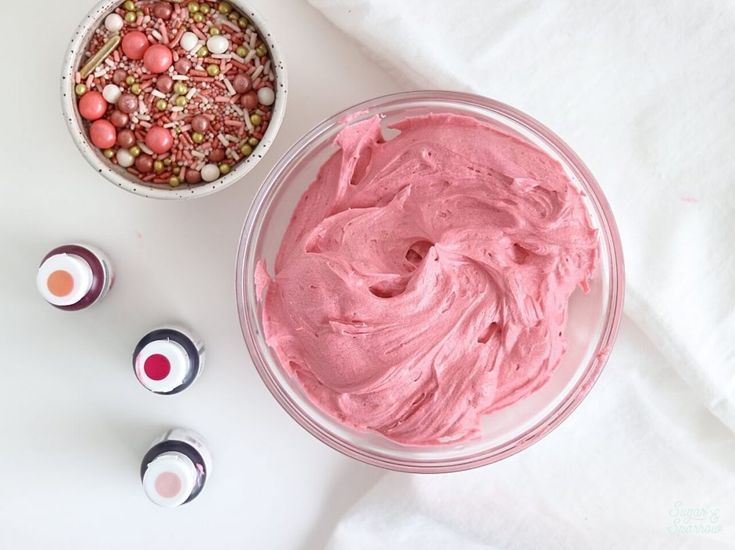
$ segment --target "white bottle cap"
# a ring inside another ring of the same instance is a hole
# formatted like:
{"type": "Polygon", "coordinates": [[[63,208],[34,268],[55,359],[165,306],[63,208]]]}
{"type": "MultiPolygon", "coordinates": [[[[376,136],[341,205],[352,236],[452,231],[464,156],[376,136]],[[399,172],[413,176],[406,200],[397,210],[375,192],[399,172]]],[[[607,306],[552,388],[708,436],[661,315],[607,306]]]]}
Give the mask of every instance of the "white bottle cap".
{"type": "Polygon", "coordinates": [[[198,472],[193,462],[184,454],[172,451],[163,453],[149,463],[143,476],[143,483],[144,491],[151,501],[160,506],[170,508],[176,507],[186,502],[195,488],[198,472]]]}
{"type": "Polygon", "coordinates": [[[152,341],[145,345],[136,357],[134,362],[136,375],[141,384],[151,391],[161,393],[167,393],[182,385],[191,367],[191,360],[185,348],[177,342],[167,339],[152,341]]]}
{"type": "Polygon", "coordinates": [[[85,297],[91,288],[94,276],[90,266],[84,259],[72,254],[58,254],[48,257],[39,268],[37,276],[37,288],[45,300],[54,306],[69,306],[77,303],[85,297]]]}

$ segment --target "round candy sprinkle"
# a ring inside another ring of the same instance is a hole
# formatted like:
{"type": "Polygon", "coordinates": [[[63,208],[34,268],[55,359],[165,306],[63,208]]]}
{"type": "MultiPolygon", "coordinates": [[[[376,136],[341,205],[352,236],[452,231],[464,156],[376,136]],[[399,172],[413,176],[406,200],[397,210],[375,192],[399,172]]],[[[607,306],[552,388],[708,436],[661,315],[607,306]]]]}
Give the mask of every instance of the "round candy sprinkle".
{"type": "Polygon", "coordinates": [[[136,10],[136,6],[134,1],[132,0],[126,0],[123,4],[124,9],[127,11],[134,11],[136,10]]]}
{"type": "Polygon", "coordinates": [[[202,168],[201,172],[201,176],[204,181],[208,182],[212,182],[219,178],[220,174],[220,168],[215,164],[207,164],[202,168]]]}
{"type": "Polygon", "coordinates": [[[142,151],[141,152],[141,148],[136,145],[131,146],[128,150],[132,156],[136,158],[140,156],[142,151]]]}
{"type": "Polygon", "coordinates": [[[195,132],[204,133],[209,129],[210,125],[210,121],[205,116],[201,115],[197,115],[192,119],[191,124],[192,128],[195,132]]]}
{"type": "Polygon", "coordinates": [[[116,130],[112,123],[103,119],[99,119],[92,123],[90,127],[90,139],[95,146],[101,149],[107,149],[114,146],[116,142],[117,134],[116,130]]]}
{"type": "Polygon", "coordinates": [[[124,27],[124,22],[122,17],[116,13],[112,13],[105,18],[104,24],[107,30],[111,32],[118,32],[124,27]]]}
{"type": "Polygon", "coordinates": [[[242,107],[248,110],[251,110],[256,108],[258,104],[258,97],[256,91],[251,91],[243,95],[242,95],[240,100],[242,107]]]}
{"type": "Polygon", "coordinates": [[[113,78],[112,79],[115,84],[119,85],[125,82],[127,75],[125,71],[121,69],[116,69],[113,74],[113,78]]]}
{"type": "Polygon", "coordinates": [[[214,77],[219,75],[220,73],[220,66],[216,64],[211,64],[207,66],[206,71],[207,72],[209,76],[214,77]]]}
{"type": "Polygon", "coordinates": [[[191,61],[187,57],[182,57],[175,63],[174,67],[177,73],[182,74],[186,74],[191,69],[192,65],[191,61]]]}
{"type": "Polygon", "coordinates": [[[223,54],[228,50],[229,46],[229,41],[226,37],[219,35],[212,35],[207,41],[207,49],[214,54],[223,54]]]}
{"type": "Polygon", "coordinates": [[[160,126],[153,126],[148,131],[145,137],[145,143],[154,153],[161,154],[168,152],[173,147],[173,138],[170,131],[160,126]]]}
{"type": "Polygon", "coordinates": [[[168,70],[173,63],[173,55],[170,49],[166,46],[162,44],[151,45],[145,52],[143,58],[145,67],[152,73],[159,74],[168,70]]]}
{"type": "Polygon", "coordinates": [[[124,20],[128,23],[132,24],[136,22],[137,20],[137,16],[135,12],[127,12],[124,17],[124,20]]]}
{"type": "Polygon", "coordinates": [[[119,165],[124,168],[128,168],[132,166],[135,160],[133,156],[125,149],[119,149],[116,154],[116,158],[119,165]]]}
{"type": "Polygon", "coordinates": [[[179,44],[182,48],[188,52],[190,52],[195,49],[198,45],[198,39],[197,35],[192,32],[185,32],[182,36],[180,40],[179,44]]]}
{"type": "Polygon", "coordinates": [[[150,173],[153,169],[153,159],[150,155],[142,154],[135,159],[135,165],[136,169],[143,173],[150,173]]]}
{"type": "Polygon", "coordinates": [[[117,85],[113,84],[109,84],[104,87],[102,94],[104,98],[108,103],[112,104],[116,104],[122,94],[121,89],[117,85]]]}
{"type": "Polygon", "coordinates": [[[82,96],[79,102],[79,111],[82,117],[90,121],[93,121],[101,118],[105,113],[108,105],[102,94],[96,91],[90,91],[82,96]]]}
{"type": "Polygon", "coordinates": [[[77,96],[81,96],[85,94],[87,92],[87,88],[85,84],[81,83],[80,83],[75,86],[75,93],[77,96]]]}
{"type": "Polygon", "coordinates": [[[118,110],[114,110],[111,114],[109,118],[111,123],[118,128],[123,128],[128,124],[129,120],[129,116],[126,114],[118,110]]]}
{"type": "Polygon", "coordinates": [[[173,8],[169,2],[157,2],[153,8],[153,15],[164,20],[169,20],[172,14],[173,8]]]}
{"type": "Polygon", "coordinates": [[[117,103],[117,106],[120,111],[127,114],[130,114],[138,110],[138,100],[136,96],[132,94],[126,93],[122,94],[117,103]]]}
{"type": "Polygon", "coordinates": [[[252,87],[250,78],[246,74],[242,73],[238,73],[233,81],[233,86],[238,94],[243,94],[249,91],[252,87]]]}
{"type": "Polygon", "coordinates": [[[216,148],[211,151],[209,155],[209,160],[216,163],[221,162],[225,157],[225,151],[221,148],[216,148]]]}
{"type": "Polygon", "coordinates": [[[202,180],[200,172],[194,169],[186,170],[185,178],[186,182],[192,185],[200,183],[202,180]]]}
{"type": "Polygon", "coordinates": [[[128,129],[124,129],[118,133],[117,138],[117,144],[121,147],[127,149],[134,145],[136,141],[135,135],[132,131],[128,129]]]}
{"type": "Polygon", "coordinates": [[[122,50],[127,57],[132,60],[139,60],[143,58],[146,51],[149,47],[149,41],[145,34],[139,31],[132,31],[125,35],[122,40],[122,50]]]}
{"type": "Polygon", "coordinates": [[[263,87],[258,90],[257,95],[259,103],[265,106],[269,106],[273,104],[275,100],[275,94],[272,88],[267,87],[263,87]]]}
{"type": "Polygon", "coordinates": [[[178,82],[174,84],[174,88],[173,89],[175,93],[179,95],[183,95],[187,93],[188,91],[188,87],[182,82],[178,82]]]}
{"type": "Polygon", "coordinates": [[[156,88],[160,91],[164,93],[170,93],[173,87],[174,83],[173,79],[168,75],[159,76],[156,82],[156,88]]]}

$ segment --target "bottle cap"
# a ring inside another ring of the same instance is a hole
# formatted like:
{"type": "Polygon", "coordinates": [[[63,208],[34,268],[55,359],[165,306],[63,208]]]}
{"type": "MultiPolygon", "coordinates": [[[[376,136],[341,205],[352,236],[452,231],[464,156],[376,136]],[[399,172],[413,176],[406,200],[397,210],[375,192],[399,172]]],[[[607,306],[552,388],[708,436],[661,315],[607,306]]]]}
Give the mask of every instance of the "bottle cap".
{"type": "Polygon", "coordinates": [[[71,254],[57,254],[49,257],[42,263],[37,274],[37,288],[45,300],[54,306],[69,306],[75,304],[84,298],[91,288],[94,277],[92,269],[88,263],[78,256],[71,254]]]}
{"type": "Polygon", "coordinates": [[[195,487],[198,473],[195,465],[187,456],[181,453],[172,451],[161,454],[149,463],[143,476],[143,485],[145,493],[151,501],[160,506],[170,508],[179,506],[187,501],[195,487]]]}
{"type": "Polygon", "coordinates": [[[159,393],[169,393],[184,383],[185,378],[192,367],[190,358],[185,348],[176,341],[168,339],[149,341],[134,358],[134,366],[136,375],[141,384],[151,391],[159,393]]]}

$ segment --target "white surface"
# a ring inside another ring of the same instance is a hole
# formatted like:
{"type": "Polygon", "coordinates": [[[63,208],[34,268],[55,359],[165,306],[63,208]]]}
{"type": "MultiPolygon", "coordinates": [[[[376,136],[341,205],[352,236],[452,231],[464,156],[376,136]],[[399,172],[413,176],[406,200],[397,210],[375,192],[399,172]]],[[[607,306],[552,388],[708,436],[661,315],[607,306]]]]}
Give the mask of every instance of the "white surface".
{"type": "Polygon", "coordinates": [[[77,24],[92,5],[92,0],[45,1],[34,6],[30,20],[25,4],[0,0],[6,22],[5,44],[24,43],[31,32],[34,46],[25,50],[2,48],[3,82],[0,99],[3,110],[0,155],[3,172],[0,205],[0,248],[4,255],[0,277],[0,338],[5,351],[0,398],[0,431],[3,441],[0,457],[0,549],[93,549],[168,548],[201,550],[321,548],[340,511],[381,473],[342,456],[321,444],[294,423],[270,396],[252,367],[240,333],[234,299],[235,254],[242,223],[257,187],[275,161],[299,136],[323,118],[360,100],[399,89],[392,79],[376,67],[312,8],[300,0],[253,0],[253,5],[269,20],[286,57],[289,71],[289,103],[284,125],[270,153],[244,180],[213,196],[185,202],[151,201],[123,192],[98,176],[81,158],[64,125],[58,96],[60,67],[65,48],[77,24]],[[213,456],[214,473],[201,497],[177,510],[164,510],[148,502],[139,479],[140,462],[151,441],[166,429],[178,425],[194,428],[206,437],[213,456]],[[36,291],[35,274],[41,259],[54,245],[82,240],[100,246],[110,257],[117,281],[107,297],[87,312],[61,312],[46,304],[36,291]],[[157,396],[143,389],[134,376],[130,358],[135,344],[150,328],[172,322],[183,322],[201,335],[207,348],[207,368],[195,386],[177,396],[157,396]]]}
{"type": "Polygon", "coordinates": [[[735,4],[727,1],[609,0],[596,2],[515,0],[507,2],[457,0],[450,5],[441,0],[309,0],[370,50],[390,71],[412,86],[469,90],[504,101],[531,114],[557,132],[586,161],[609,198],[620,228],[627,265],[626,325],[604,375],[580,409],[548,439],[526,453],[479,472],[452,477],[406,478],[390,474],[350,515],[338,531],[334,548],[373,548],[378,539],[382,548],[473,548],[481,543],[502,548],[620,547],[625,548],[673,547],[704,548],[735,547],[735,248],[735,159],[733,155],[735,4]],[[680,535],[676,519],[696,529],[710,520],[715,531],[703,536],[680,535]]]}

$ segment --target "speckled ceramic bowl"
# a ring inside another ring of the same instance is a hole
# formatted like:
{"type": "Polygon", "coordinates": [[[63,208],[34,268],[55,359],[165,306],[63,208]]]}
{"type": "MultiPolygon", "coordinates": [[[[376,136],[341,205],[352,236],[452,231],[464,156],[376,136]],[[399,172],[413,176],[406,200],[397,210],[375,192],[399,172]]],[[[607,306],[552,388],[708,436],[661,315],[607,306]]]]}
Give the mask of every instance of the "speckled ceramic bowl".
{"type": "Polygon", "coordinates": [[[148,184],[133,177],[123,169],[108,161],[99,150],[90,143],[77,107],[74,76],[92,33],[114,9],[122,4],[123,0],[102,0],[88,12],[75,32],[64,60],[61,81],[61,94],[63,114],[73,140],[84,157],[95,170],[115,185],[125,190],[144,197],[163,199],[182,199],[205,196],[225,188],[237,181],[253,169],[269,149],[280,127],[285,113],[287,100],[287,78],[285,66],[278,43],[269,31],[269,27],[262,17],[245,2],[238,0],[229,0],[230,4],[253,22],[260,35],[266,40],[276,76],[275,88],[276,98],[270,123],[263,138],[249,157],[234,166],[230,173],[212,182],[193,185],[183,183],[175,188],[160,184],[148,184]]]}

